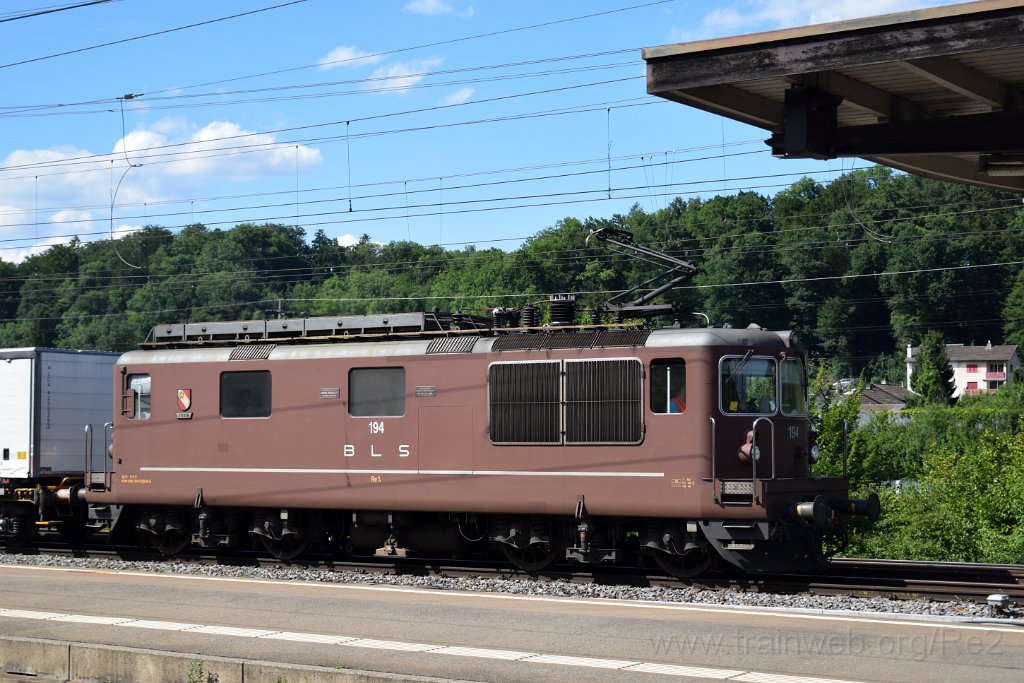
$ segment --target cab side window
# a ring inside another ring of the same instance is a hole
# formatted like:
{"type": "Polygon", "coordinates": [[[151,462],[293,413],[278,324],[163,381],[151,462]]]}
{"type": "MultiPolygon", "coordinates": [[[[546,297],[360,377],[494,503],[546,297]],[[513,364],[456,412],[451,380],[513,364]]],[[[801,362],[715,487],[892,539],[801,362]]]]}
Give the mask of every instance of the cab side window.
{"type": "Polygon", "coordinates": [[[685,361],[681,359],[658,359],[651,362],[650,381],[650,404],[652,413],[667,414],[682,414],[686,408],[686,390],[685,361]]]}
{"type": "Polygon", "coordinates": [[[126,406],[125,414],[129,419],[138,420],[148,420],[151,416],[151,377],[147,374],[135,374],[127,376],[127,387],[132,398],[130,407],[126,406]]]}

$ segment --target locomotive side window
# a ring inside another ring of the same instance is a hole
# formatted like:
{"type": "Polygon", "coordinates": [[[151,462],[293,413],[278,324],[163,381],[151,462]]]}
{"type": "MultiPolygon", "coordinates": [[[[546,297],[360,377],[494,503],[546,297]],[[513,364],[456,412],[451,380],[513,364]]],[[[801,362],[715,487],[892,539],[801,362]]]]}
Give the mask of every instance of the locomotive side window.
{"type": "Polygon", "coordinates": [[[777,407],[777,375],[775,359],[764,357],[753,357],[749,354],[742,357],[723,357],[720,362],[720,386],[722,411],[726,413],[761,414],[766,415],[775,414],[777,407]]]}
{"type": "Polygon", "coordinates": [[[406,381],[404,368],[360,368],[349,371],[349,415],[357,417],[373,417],[404,416],[406,408],[406,381]]]}
{"type": "Polygon", "coordinates": [[[223,372],[220,377],[220,415],[226,418],[242,418],[269,417],[271,413],[271,373],[267,371],[246,371],[242,372],[223,372]]]}
{"type": "Polygon", "coordinates": [[[490,440],[496,444],[560,444],[562,439],[560,392],[560,361],[548,362],[521,362],[495,363],[490,366],[488,372],[489,406],[489,426],[490,440]]]}
{"type": "Polygon", "coordinates": [[[150,418],[151,414],[151,379],[149,374],[135,374],[127,376],[127,385],[133,396],[132,406],[127,416],[129,419],[146,420],[150,418]]]}
{"type": "Polygon", "coordinates": [[[680,414],[686,411],[686,400],[685,362],[681,359],[658,359],[651,362],[650,378],[650,406],[652,412],[662,414],[680,414]]]}
{"type": "Polygon", "coordinates": [[[806,376],[803,363],[800,359],[787,359],[782,362],[780,371],[781,379],[782,412],[787,415],[807,415],[807,395],[806,376]]]}

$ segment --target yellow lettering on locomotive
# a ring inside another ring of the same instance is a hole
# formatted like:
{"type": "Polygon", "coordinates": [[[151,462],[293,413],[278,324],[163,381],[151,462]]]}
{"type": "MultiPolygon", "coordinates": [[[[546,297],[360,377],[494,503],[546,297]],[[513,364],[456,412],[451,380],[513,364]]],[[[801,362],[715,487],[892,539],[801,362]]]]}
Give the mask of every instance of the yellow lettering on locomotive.
{"type": "Polygon", "coordinates": [[[370,480],[372,484],[382,483],[382,476],[380,475],[371,475],[370,480]]]}

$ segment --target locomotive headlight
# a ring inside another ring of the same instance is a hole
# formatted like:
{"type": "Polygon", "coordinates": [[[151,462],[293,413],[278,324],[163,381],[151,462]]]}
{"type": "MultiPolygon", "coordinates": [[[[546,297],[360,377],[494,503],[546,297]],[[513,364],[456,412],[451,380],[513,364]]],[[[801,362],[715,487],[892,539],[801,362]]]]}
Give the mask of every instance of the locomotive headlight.
{"type": "Polygon", "coordinates": [[[813,464],[818,462],[820,457],[820,453],[817,443],[810,445],[810,450],[809,454],[811,463],[813,464]]]}

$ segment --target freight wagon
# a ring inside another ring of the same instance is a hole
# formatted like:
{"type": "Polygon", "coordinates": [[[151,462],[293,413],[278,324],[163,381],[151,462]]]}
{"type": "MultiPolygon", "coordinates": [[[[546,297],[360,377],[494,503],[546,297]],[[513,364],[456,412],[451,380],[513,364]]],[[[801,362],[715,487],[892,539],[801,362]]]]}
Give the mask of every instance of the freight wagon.
{"type": "Polygon", "coordinates": [[[0,349],[0,536],[10,548],[30,540],[37,529],[56,529],[70,539],[80,539],[84,532],[85,516],[81,502],[83,472],[92,468],[85,458],[91,453],[101,454],[104,447],[104,425],[111,422],[113,387],[112,368],[120,354],[29,347],[0,349]],[[86,434],[85,425],[94,425],[86,434]]]}

